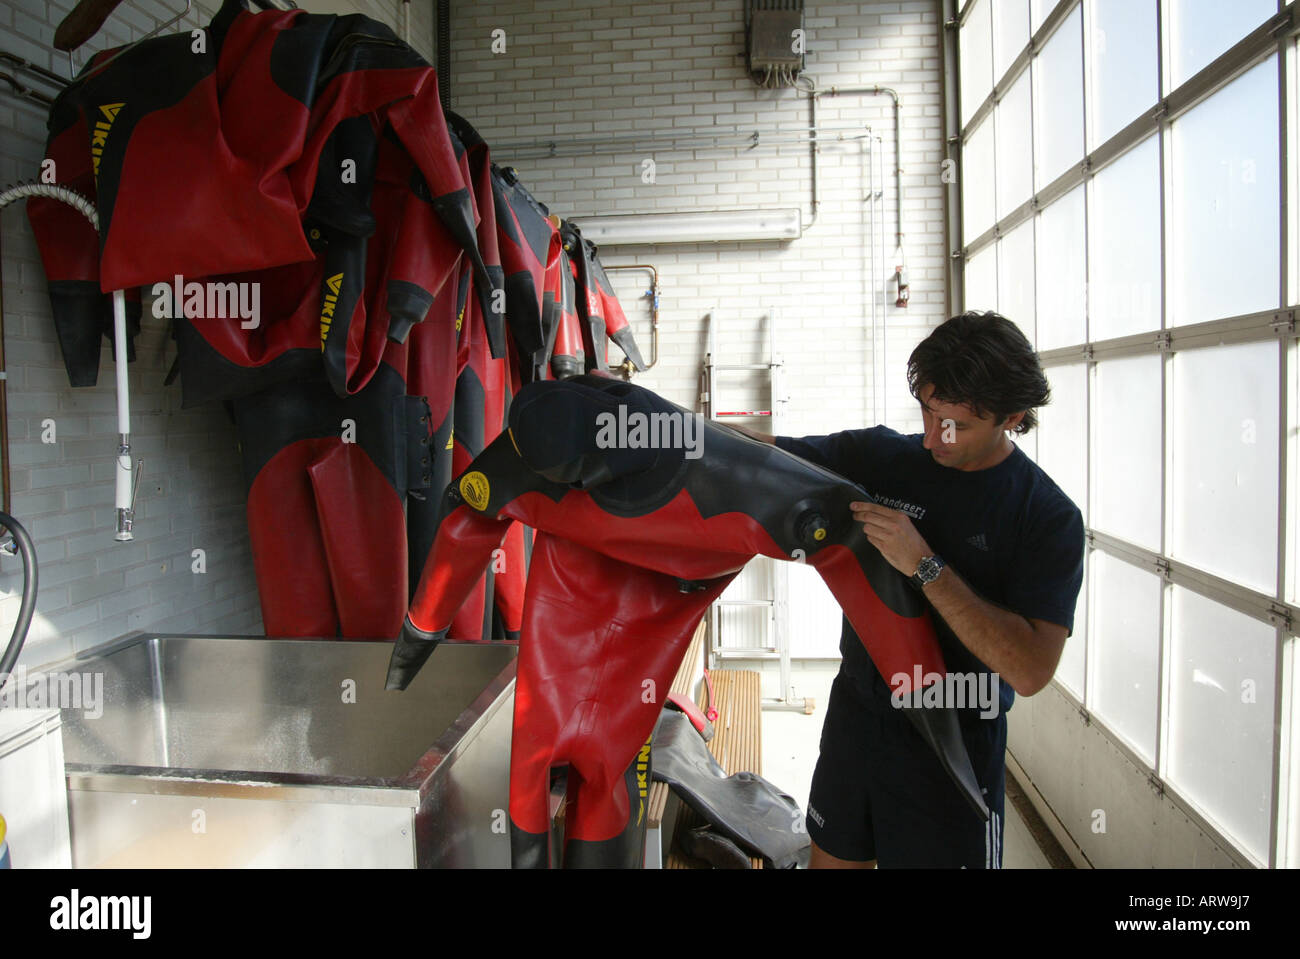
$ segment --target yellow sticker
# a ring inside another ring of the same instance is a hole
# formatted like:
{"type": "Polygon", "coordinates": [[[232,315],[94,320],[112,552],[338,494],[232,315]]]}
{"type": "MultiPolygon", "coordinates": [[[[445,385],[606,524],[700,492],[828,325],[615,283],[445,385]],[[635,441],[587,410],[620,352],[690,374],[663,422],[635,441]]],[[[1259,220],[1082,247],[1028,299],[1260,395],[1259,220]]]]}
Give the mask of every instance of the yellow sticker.
{"type": "Polygon", "coordinates": [[[454,427],[452,431],[449,435],[447,442],[445,446],[445,450],[452,450],[454,446],[454,427]]]}
{"type": "Polygon", "coordinates": [[[474,509],[480,511],[484,510],[487,506],[490,494],[490,487],[488,479],[482,472],[476,471],[465,474],[460,481],[459,490],[466,503],[474,509]]]}
{"type": "Polygon", "coordinates": [[[825,539],[827,532],[825,528],[818,528],[814,533],[814,539],[818,541],[825,539]]]}

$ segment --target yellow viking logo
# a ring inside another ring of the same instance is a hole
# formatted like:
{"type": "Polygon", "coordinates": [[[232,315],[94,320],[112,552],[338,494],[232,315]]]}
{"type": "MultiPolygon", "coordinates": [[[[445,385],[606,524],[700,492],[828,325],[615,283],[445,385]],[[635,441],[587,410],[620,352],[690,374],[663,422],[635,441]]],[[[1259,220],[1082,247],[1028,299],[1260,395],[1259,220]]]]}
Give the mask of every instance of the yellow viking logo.
{"type": "Polygon", "coordinates": [[[651,741],[649,738],[640,749],[636,764],[636,776],[639,805],[637,823],[638,827],[644,818],[646,802],[648,791],[648,779],[651,748],[651,741]]]}
{"type": "Polygon", "coordinates": [[[460,480],[459,489],[463,499],[472,508],[482,512],[487,506],[490,494],[490,485],[488,479],[482,472],[475,471],[465,474],[460,480]]]}
{"type": "Polygon", "coordinates": [[[91,134],[91,148],[93,175],[97,184],[101,160],[106,144],[106,140],[110,129],[124,103],[102,104],[99,108],[101,116],[96,119],[91,134]]]}
{"type": "Polygon", "coordinates": [[[320,318],[321,338],[323,351],[332,322],[344,273],[339,273],[326,279],[327,286],[330,292],[325,295],[320,318]]]}

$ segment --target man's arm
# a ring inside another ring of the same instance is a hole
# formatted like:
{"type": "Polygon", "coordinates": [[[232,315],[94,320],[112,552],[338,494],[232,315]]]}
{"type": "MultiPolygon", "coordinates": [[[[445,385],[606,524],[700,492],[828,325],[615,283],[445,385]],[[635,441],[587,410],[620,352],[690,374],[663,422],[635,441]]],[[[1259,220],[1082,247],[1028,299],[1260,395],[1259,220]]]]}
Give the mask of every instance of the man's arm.
{"type": "Polygon", "coordinates": [[[773,435],[757,431],[747,427],[736,424],[726,424],[730,428],[735,430],[750,438],[769,444],[773,444],[775,439],[773,435]]]}
{"type": "MultiPolygon", "coordinates": [[[[960,641],[976,656],[1009,683],[1018,694],[1029,697],[1044,688],[1054,675],[1068,632],[1065,626],[1038,619],[1030,619],[991,603],[977,595],[952,567],[945,565],[937,579],[924,587],[924,593],[960,641]]],[[[857,520],[863,523],[868,539],[895,568],[909,577],[915,573],[921,559],[934,554],[905,513],[875,504],[853,503],[851,507],[857,520]]]]}
{"type": "Polygon", "coordinates": [[[923,587],[925,595],[962,643],[983,662],[1005,679],[1020,696],[1031,696],[1045,687],[1055,673],[1067,636],[1066,627],[1039,619],[1027,618],[984,600],[949,566],[945,565],[937,579],[923,587]]]}

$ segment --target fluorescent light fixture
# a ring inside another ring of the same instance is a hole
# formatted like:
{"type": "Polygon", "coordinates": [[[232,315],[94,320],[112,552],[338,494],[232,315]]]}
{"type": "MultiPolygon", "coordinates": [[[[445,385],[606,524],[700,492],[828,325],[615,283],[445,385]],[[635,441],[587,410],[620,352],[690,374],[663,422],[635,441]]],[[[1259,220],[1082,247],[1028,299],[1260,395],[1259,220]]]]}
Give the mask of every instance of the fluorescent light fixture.
{"type": "Polygon", "coordinates": [[[801,212],[798,208],[679,213],[616,215],[575,218],[575,222],[584,236],[598,246],[609,246],[623,244],[654,244],[798,239],[802,234],[801,212]]]}

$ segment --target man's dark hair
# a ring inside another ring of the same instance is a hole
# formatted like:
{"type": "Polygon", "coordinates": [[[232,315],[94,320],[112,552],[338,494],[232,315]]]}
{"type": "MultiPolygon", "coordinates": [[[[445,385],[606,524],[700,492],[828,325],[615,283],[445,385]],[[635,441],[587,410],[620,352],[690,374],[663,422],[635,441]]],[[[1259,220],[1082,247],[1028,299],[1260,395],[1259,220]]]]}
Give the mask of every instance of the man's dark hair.
{"type": "Polygon", "coordinates": [[[1038,422],[1034,409],[1049,402],[1050,390],[1034,349],[1017,326],[1002,315],[992,312],[966,312],[953,317],[938,327],[914,349],[908,361],[907,376],[911,394],[919,400],[920,391],[928,384],[934,387],[933,398],[949,403],[969,406],[979,416],[991,414],[998,423],[1021,410],[1026,414],[1014,430],[1022,434],[1029,432],[1038,422]]]}

